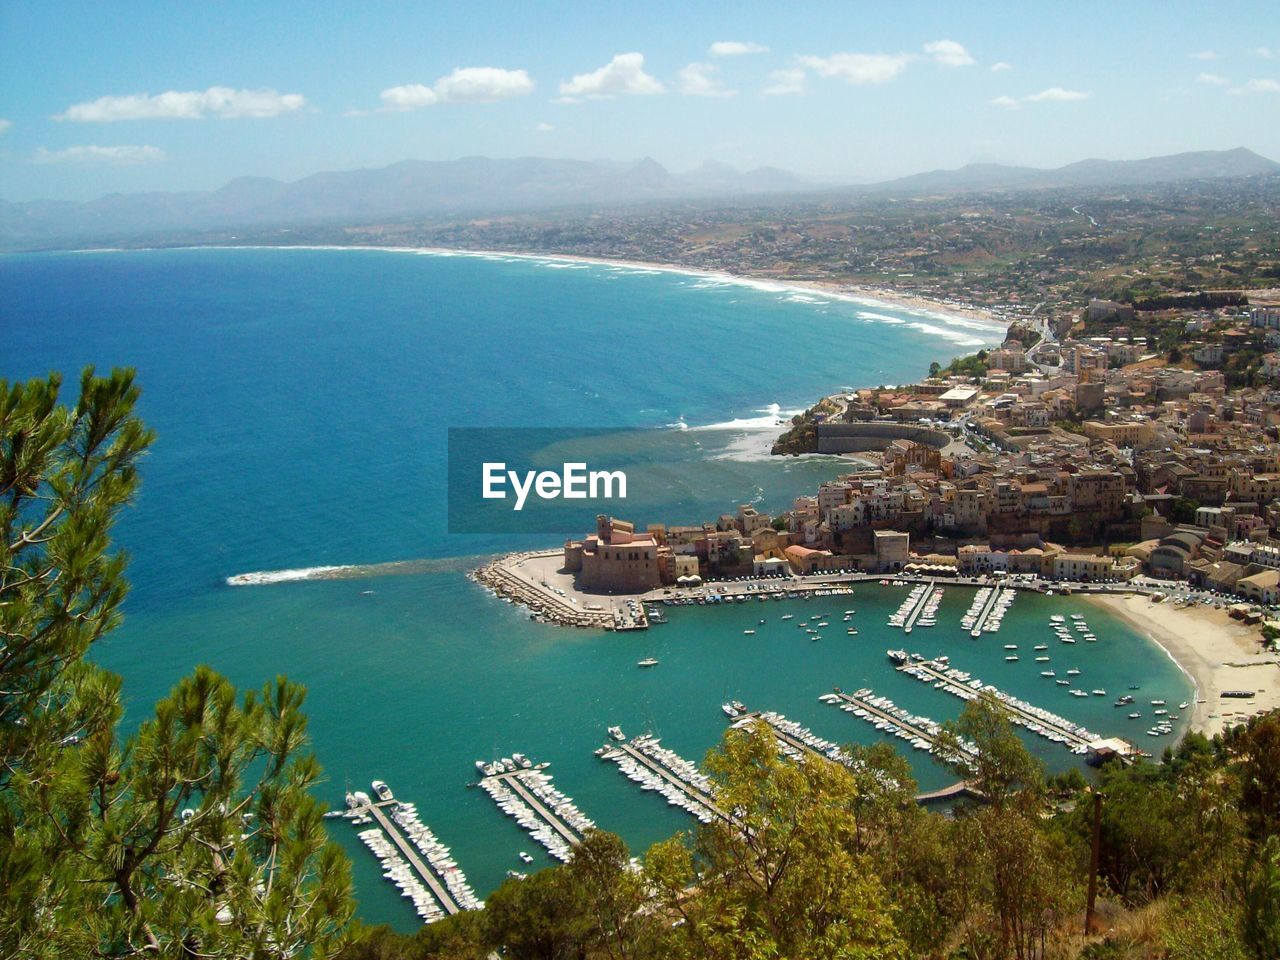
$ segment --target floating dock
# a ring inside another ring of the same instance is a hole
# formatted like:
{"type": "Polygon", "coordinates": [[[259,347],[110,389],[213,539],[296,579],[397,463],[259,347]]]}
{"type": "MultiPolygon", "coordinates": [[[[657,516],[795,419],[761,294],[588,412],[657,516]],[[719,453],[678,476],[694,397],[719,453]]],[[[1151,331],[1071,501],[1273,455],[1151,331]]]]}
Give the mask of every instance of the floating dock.
{"type": "Polygon", "coordinates": [[[732,819],[716,805],[712,792],[711,782],[694,764],[668,749],[661,747],[658,739],[647,734],[630,740],[610,742],[596,752],[602,759],[616,763],[621,771],[630,779],[663,795],[671,805],[678,806],[690,813],[703,823],[709,823],[718,818],[729,823],[732,819]]]}
{"type": "MultiPolygon", "coordinates": [[[[858,770],[858,763],[837,745],[818,736],[799,724],[773,712],[745,712],[730,725],[734,728],[742,728],[757,720],[767,723],[778,742],[780,750],[787,756],[793,759],[816,757],[837,762],[853,770],[858,770]]],[[[915,795],[919,804],[956,798],[965,795],[978,796],[967,783],[961,782],[943,789],[915,795]]]]}
{"type": "MultiPolygon", "coordinates": [[[[877,729],[911,743],[914,747],[932,753],[938,736],[942,731],[941,725],[929,718],[915,715],[898,706],[889,698],[877,695],[868,687],[850,694],[840,690],[821,696],[820,700],[835,706],[874,725],[877,729]]],[[[961,749],[972,757],[977,755],[976,747],[971,744],[961,743],[961,749]]]]}
{"type": "Polygon", "coordinates": [[[818,736],[798,723],[772,711],[757,712],[751,711],[743,714],[730,725],[734,728],[743,728],[758,720],[764,721],[771,729],[783,753],[795,760],[803,759],[809,756],[816,756],[850,767],[855,765],[853,759],[837,745],[818,736]]]}
{"type": "Polygon", "coordinates": [[[919,654],[906,655],[899,651],[893,651],[890,657],[898,663],[897,670],[964,700],[974,700],[983,692],[993,694],[1008,712],[1011,721],[1047,739],[1061,743],[1076,754],[1086,754],[1089,746],[1100,738],[1083,727],[1044,709],[1020,700],[962,671],[950,666],[949,662],[940,660],[925,660],[919,654]]]}
{"type": "Polygon", "coordinates": [[[933,600],[936,594],[941,594],[941,588],[936,587],[937,579],[932,579],[927,582],[926,588],[918,601],[909,614],[903,626],[904,633],[910,633],[920,616],[933,600]]]}
{"type": "Polygon", "coordinates": [[[531,766],[490,773],[479,781],[479,786],[492,797],[502,811],[515,819],[552,856],[562,861],[570,859],[573,847],[579,843],[586,830],[594,828],[596,824],[579,811],[571,799],[555,788],[551,776],[544,772],[545,765],[531,766]]]}
{"type": "Polygon", "coordinates": [[[994,588],[987,602],[980,611],[970,632],[971,636],[975,638],[980,637],[983,632],[995,632],[999,627],[999,620],[994,627],[989,625],[989,621],[993,612],[1002,604],[1005,610],[1010,605],[1017,593],[1002,585],[994,588]]]}
{"type": "Polygon", "coordinates": [[[377,827],[360,832],[360,838],[383,864],[384,876],[396,883],[406,898],[412,900],[419,915],[427,923],[470,909],[478,909],[482,906],[449,851],[419,819],[415,805],[396,800],[384,783],[380,801],[374,801],[365,793],[348,794],[347,809],[337,815],[358,823],[377,822],[377,827]]]}

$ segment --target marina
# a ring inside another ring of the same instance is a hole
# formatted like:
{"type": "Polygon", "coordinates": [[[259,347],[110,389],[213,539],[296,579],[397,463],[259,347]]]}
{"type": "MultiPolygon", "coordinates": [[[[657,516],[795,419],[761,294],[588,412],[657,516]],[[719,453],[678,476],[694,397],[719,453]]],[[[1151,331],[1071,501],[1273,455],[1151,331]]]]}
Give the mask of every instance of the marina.
{"type": "Polygon", "coordinates": [[[601,759],[615,763],[628,779],[641,785],[642,789],[657,792],[671,805],[685,810],[703,823],[709,823],[717,818],[727,821],[731,818],[718,807],[714,800],[711,781],[697,769],[696,765],[661,745],[658,738],[645,734],[628,741],[609,743],[595,751],[601,759]]]}
{"type": "Polygon", "coordinates": [[[1075,754],[1084,755],[1098,737],[1087,729],[1040,707],[1025,702],[952,666],[945,659],[925,660],[920,654],[908,654],[904,651],[890,649],[887,656],[896,664],[899,671],[962,699],[971,701],[983,693],[990,693],[1006,708],[1011,721],[1042,737],[1062,744],[1075,754]]]}
{"type": "Polygon", "coordinates": [[[546,764],[534,765],[520,753],[487,765],[477,761],[485,775],[478,784],[494,801],[502,811],[516,820],[551,856],[562,861],[569,861],[572,849],[586,831],[596,826],[594,822],[581,813],[570,798],[556,789],[551,776],[545,772],[546,764]]]}
{"type": "MultiPolygon", "coordinates": [[[[911,744],[915,748],[931,754],[934,750],[936,739],[942,730],[941,725],[926,717],[915,715],[897,705],[887,697],[877,695],[869,688],[863,688],[850,694],[837,689],[832,693],[824,694],[817,698],[822,702],[837,706],[843,711],[871,723],[876,729],[899,738],[911,744]]],[[[971,757],[976,757],[978,751],[974,745],[961,742],[961,749],[971,757]]]]}
{"type": "Polygon", "coordinates": [[[479,909],[483,907],[451,853],[419,818],[415,804],[398,801],[385,783],[375,780],[371,785],[379,800],[375,801],[363,790],[347,794],[347,809],[337,814],[359,825],[375,821],[377,826],[361,831],[359,837],[381,862],[384,876],[400,889],[403,897],[412,901],[416,911],[424,922],[429,923],[465,909],[479,909]]]}
{"type": "Polygon", "coordinates": [[[783,753],[792,759],[801,760],[811,756],[816,756],[852,767],[854,760],[836,744],[822,738],[800,724],[780,714],[769,711],[759,712],[751,711],[744,713],[729,726],[736,729],[748,728],[758,719],[768,724],[783,753]]]}

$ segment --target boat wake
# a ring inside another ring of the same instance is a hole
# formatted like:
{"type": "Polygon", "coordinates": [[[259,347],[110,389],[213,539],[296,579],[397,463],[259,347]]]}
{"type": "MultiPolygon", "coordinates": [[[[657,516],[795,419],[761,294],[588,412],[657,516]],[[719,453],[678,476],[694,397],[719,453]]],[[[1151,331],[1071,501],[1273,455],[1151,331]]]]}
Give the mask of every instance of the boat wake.
{"type": "Polygon", "coordinates": [[[488,558],[471,556],[412,560],[369,564],[335,565],[241,573],[226,578],[226,584],[234,587],[268,585],[303,581],[326,580],[349,580],[388,576],[451,572],[466,572],[488,558]]]}

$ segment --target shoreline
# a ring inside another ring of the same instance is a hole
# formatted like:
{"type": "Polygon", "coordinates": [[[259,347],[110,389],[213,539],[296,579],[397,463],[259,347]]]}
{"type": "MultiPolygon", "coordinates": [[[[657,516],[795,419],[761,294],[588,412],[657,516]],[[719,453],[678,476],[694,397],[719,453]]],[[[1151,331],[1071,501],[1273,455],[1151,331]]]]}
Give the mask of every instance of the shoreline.
{"type": "Polygon", "coordinates": [[[1001,317],[989,308],[977,305],[939,300],[886,288],[819,280],[796,280],[719,271],[679,264],[556,253],[536,253],[499,250],[394,245],[328,244],[202,244],[166,247],[88,248],[56,252],[81,254],[170,250],[253,250],[372,251],[437,256],[462,256],[483,259],[509,259],[603,266],[669,273],[747,287],[763,292],[814,295],[867,307],[882,307],[901,310],[921,317],[972,329],[976,332],[989,328],[1007,329],[1012,321],[1001,317]]]}
{"type": "Polygon", "coordinates": [[[1255,714],[1280,709],[1280,658],[1261,652],[1257,630],[1230,618],[1225,610],[1202,606],[1184,607],[1153,603],[1142,593],[1118,595],[1080,594],[1091,603],[1117,617],[1164,651],[1193,685],[1194,708],[1187,729],[1211,737],[1255,714]],[[1253,689],[1255,696],[1247,699],[1222,698],[1223,690],[1253,689]]]}

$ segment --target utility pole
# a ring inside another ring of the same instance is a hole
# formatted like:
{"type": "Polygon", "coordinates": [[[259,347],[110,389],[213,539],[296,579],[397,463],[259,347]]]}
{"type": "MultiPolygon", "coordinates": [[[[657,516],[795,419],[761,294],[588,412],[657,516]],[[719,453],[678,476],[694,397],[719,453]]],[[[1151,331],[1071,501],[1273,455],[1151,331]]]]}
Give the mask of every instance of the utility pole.
{"type": "Polygon", "coordinates": [[[1093,932],[1098,873],[1100,854],[1100,833],[1102,802],[1103,798],[1100,792],[1091,788],[1087,788],[1088,792],[1092,794],[1093,804],[1091,850],[1090,869],[1084,929],[1086,937],[1093,932]]]}

